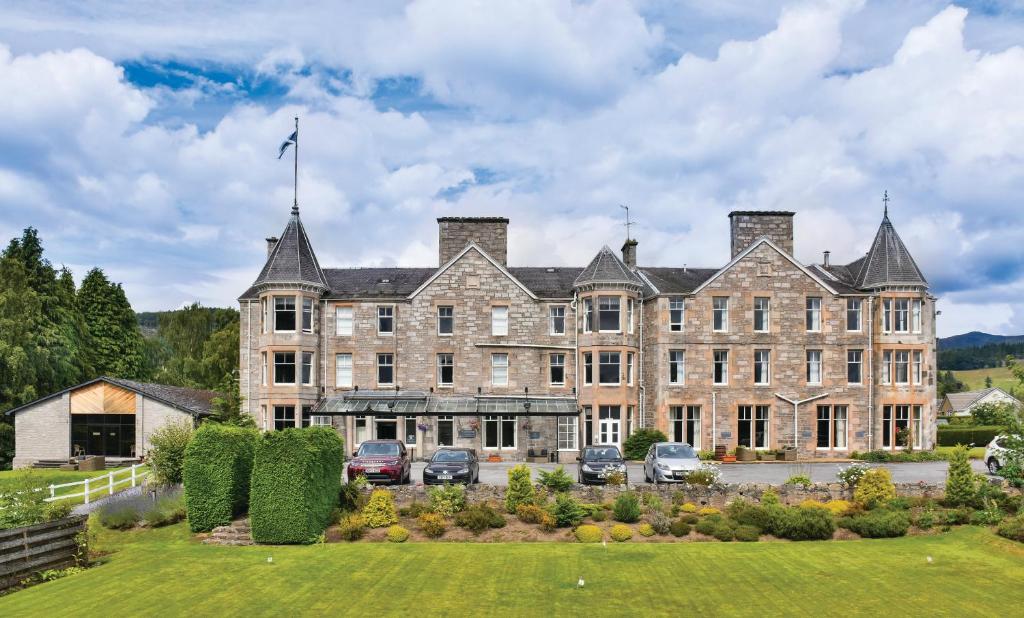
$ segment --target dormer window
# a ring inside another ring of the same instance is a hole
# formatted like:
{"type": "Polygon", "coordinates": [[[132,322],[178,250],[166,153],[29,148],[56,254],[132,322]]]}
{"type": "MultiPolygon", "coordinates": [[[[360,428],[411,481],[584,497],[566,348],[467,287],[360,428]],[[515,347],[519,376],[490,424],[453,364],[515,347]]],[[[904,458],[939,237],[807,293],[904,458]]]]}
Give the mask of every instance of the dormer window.
{"type": "Polygon", "coordinates": [[[274,332],[294,332],[296,327],[296,310],[295,297],[292,296],[282,297],[274,297],[274,332]]]}
{"type": "Polygon", "coordinates": [[[382,278],[378,280],[378,284],[389,284],[391,283],[390,279],[386,278],[382,278]]]}

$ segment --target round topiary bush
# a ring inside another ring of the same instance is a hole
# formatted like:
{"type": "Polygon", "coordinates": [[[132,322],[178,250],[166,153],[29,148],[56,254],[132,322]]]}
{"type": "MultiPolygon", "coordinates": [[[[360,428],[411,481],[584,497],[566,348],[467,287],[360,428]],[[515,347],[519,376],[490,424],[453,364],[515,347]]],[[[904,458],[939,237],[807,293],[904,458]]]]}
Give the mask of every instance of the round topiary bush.
{"type": "Polygon", "coordinates": [[[740,525],[735,530],[735,540],[743,542],[755,542],[759,540],[760,536],[760,532],[756,527],[747,525],[740,525]]]}
{"type": "Polygon", "coordinates": [[[691,525],[681,520],[677,520],[671,523],[670,530],[671,534],[676,537],[684,537],[690,534],[691,525]]]}
{"type": "Polygon", "coordinates": [[[582,543],[597,543],[602,541],[604,537],[603,531],[597,526],[589,524],[579,525],[575,530],[574,534],[577,540],[582,543]]]}
{"type": "Polygon", "coordinates": [[[641,523],[638,529],[639,534],[644,537],[650,537],[655,535],[655,531],[651,524],[647,523],[641,523]]]}
{"type": "Polygon", "coordinates": [[[617,542],[623,542],[632,538],[633,532],[631,528],[624,524],[616,524],[611,527],[610,532],[611,538],[617,542]]]}
{"type": "Polygon", "coordinates": [[[411,533],[405,528],[398,525],[392,525],[387,530],[386,537],[389,542],[396,543],[403,543],[409,539],[411,533]]]}

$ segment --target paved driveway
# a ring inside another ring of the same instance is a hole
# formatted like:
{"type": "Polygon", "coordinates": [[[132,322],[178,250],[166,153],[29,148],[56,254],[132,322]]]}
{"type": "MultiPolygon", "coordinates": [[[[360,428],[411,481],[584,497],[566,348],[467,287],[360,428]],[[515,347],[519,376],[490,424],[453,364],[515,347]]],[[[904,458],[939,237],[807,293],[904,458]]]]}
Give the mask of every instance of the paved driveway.
{"type": "MultiPolygon", "coordinates": [[[[797,462],[793,463],[769,463],[725,464],[721,466],[723,481],[729,483],[763,483],[782,484],[793,475],[808,474],[814,482],[828,482],[836,480],[836,473],[842,464],[834,463],[797,462]]],[[[923,482],[931,484],[945,483],[947,462],[872,464],[886,467],[891,470],[895,482],[923,482]]],[[[509,462],[493,463],[481,462],[480,467],[480,483],[503,486],[507,484],[507,472],[517,463],[509,462]]],[[[628,466],[629,481],[633,483],[643,482],[642,464],[631,462],[628,466]]],[[[413,462],[413,482],[421,482],[424,462],[413,462]]],[[[558,465],[529,463],[536,477],[537,470],[554,470],[558,465]]],[[[971,461],[975,471],[982,473],[986,472],[984,465],[979,461],[971,461]]],[[[565,464],[566,471],[572,476],[576,476],[575,464],[565,464]]]]}

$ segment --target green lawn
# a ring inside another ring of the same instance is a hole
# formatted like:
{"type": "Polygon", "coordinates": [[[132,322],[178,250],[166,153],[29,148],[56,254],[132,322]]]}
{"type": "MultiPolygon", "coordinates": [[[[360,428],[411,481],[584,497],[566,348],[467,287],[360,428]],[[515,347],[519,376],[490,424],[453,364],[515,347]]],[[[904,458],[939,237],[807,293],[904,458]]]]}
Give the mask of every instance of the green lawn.
{"type": "Polygon", "coordinates": [[[992,386],[1001,388],[1008,393],[1013,388],[1020,388],[1020,384],[1013,376],[1008,367],[1003,367],[998,367],[959,371],[953,371],[954,376],[965,384],[969,390],[979,390],[985,388],[985,379],[987,375],[992,378],[992,386]]]}
{"type": "MultiPolygon", "coordinates": [[[[986,449],[985,447],[972,447],[969,451],[969,459],[976,459],[980,460],[984,458],[984,454],[986,449]]],[[[946,446],[940,446],[935,449],[937,453],[945,454],[948,458],[948,454],[956,447],[946,446]]]]}
{"type": "Polygon", "coordinates": [[[102,564],[83,573],[0,597],[0,616],[155,615],[227,616],[334,615],[699,615],[921,615],[992,616],[1024,604],[1024,545],[1001,539],[985,529],[967,527],[936,536],[840,542],[708,543],[582,545],[567,543],[476,544],[472,543],[343,544],[297,547],[226,547],[201,545],[190,538],[183,524],[159,530],[121,533],[102,531],[97,547],[113,551],[102,564]],[[575,589],[579,576],[586,578],[585,589],[575,589]]]}
{"type": "MultiPolygon", "coordinates": [[[[87,478],[96,478],[104,475],[111,471],[62,471],[58,469],[29,469],[25,470],[14,470],[0,471],[0,493],[4,493],[13,483],[17,477],[28,474],[43,481],[48,484],[59,484],[82,481],[87,478]]],[[[84,490],[82,485],[56,489],[56,495],[80,493],[84,490]]],[[[116,483],[130,478],[130,472],[126,470],[114,478],[116,483]]],[[[107,495],[106,491],[96,491],[91,493],[91,499],[96,500],[107,495]]],[[[115,491],[121,491],[131,486],[130,482],[124,482],[115,486],[115,491]]],[[[83,502],[83,498],[79,497],[71,500],[75,503],[83,502]]],[[[143,466],[136,472],[141,473],[149,469],[143,466]]]]}

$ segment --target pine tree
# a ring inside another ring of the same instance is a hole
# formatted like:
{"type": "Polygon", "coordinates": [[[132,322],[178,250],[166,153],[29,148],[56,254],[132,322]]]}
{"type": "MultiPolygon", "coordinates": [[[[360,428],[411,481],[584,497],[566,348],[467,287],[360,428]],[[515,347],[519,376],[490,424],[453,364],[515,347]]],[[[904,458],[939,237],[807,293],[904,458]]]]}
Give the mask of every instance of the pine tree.
{"type": "Polygon", "coordinates": [[[967,446],[958,445],[953,448],[949,458],[944,502],[949,506],[968,506],[974,501],[977,491],[975,477],[970,464],[967,446]]]}
{"type": "Polygon", "coordinates": [[[42,306],[38,295],[29,285],[29,278],[21,262],[13,257],[1,257],[0,262],[0,412],[30,401],[39,396],[37,384],[40,349],[38,332],[43,323],[42,306]]]}
{"type": "Polygon", "coordinates": [[[101,269],[95,268],[88,272],[78,293],[78,302],[84,317],[91,338],[94,353],[93,362],[95,372],[99,375],[135,379],[143,377],[144,364],[142,339],[134,313],[121,285],[110,282],[101,269]]]}

